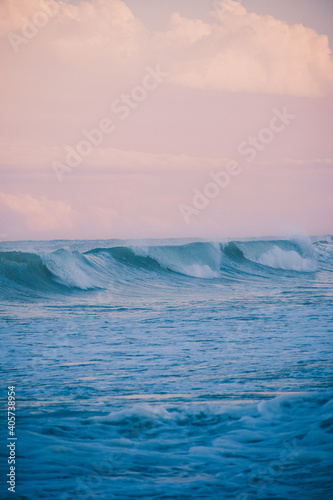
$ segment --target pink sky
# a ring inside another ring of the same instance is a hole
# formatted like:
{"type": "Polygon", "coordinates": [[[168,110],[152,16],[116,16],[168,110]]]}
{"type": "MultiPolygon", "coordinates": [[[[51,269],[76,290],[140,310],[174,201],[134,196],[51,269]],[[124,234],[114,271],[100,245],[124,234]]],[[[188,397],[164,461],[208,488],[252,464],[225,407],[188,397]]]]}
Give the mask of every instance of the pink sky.
{"type": "Polygon", "coordinates": [[[317,1],[315,7],[305,0],[293,0],[291,9],[284,0],[277,6],[271,0],[217,1],[173,1],[156,10],[146,1],[99,0],[64,2],[52,0],[3,0],[0,4],[0,56],[2,62],[0,136],[0,238],[9,239],[180,237],[228,237],[282,235],[295,233],[320,234],[333,233],[332,219],[333,142],[332,138],[333,96],[333,61],[330,49],[332,42],[326,20],[332,15],[332,8],[326,0],[317,1]],[[215,173],[227,172],[232,160],[237,167],[226,184],[207,187],[215,173]],[[313,8],[321,12],[315,18],[313,8]]]}

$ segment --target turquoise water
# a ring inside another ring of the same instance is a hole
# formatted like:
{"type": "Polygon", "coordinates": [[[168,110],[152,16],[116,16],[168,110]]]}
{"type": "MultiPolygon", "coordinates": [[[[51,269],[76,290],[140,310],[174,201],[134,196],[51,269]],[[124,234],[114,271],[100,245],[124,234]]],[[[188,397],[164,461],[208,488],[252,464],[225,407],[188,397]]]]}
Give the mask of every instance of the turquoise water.
{"type": "MultiPolygon", "coordinates": [[[[81,500],[86,499],[329,499],[333,497],[332,297],[333,245],[331,236],[309,240],[254,240],[217,243],[173,240],[155,241],[90,241],[4,242],[0,243],[2,386],[5,399],[7,385],[15,385],[17,401],[17,477],[16,494],[9,493],[3,480],[0,498],[81,500]]],[[[8,472],[7,450],[1,446],[2,479],[8,472]]],[[[6,421],[1,430],[3,444],[7,436],[6,421]]]]}

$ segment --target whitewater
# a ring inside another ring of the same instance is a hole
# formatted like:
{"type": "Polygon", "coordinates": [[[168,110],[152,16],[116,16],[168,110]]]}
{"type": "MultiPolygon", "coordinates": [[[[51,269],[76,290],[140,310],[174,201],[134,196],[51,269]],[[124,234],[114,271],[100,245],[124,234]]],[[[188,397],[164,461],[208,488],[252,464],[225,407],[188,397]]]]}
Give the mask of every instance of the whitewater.
{"type": "MultiPolygon", "coordinates": [[[[144,240],[44,241],[0,242],[1,388],[6,399],[7,386],[15,385],[17,397],[17,492],[13,496],[2,479],[0,498],[80,500],[195,499],[274,500],[328,500],[333,498],[333,417],[332,356],[333,240],[331,236],[308,238],[275,238],[215,241],[193,240],[144,240]]],[[[8,473],[6,445],[1,446],[1,478],[8,473]]],[[[1,442],[6,443],[6,423],[1,425],[1,442]]]]}

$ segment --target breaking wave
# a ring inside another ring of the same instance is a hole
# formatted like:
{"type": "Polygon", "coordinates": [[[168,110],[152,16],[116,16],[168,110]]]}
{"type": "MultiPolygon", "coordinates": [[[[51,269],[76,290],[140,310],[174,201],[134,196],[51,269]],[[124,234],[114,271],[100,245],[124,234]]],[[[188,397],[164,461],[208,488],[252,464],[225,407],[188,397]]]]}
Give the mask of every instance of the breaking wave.
{"type": "Polygon", "coordinates": [[[180,245],[146,245],[116,246],[109,248],[96,248],[83,252],[62,248],[52,252],[31,253],[18,251],[0,252],[0,280],[4,294],[8,288],[19,289],[65,293],[74,290],[111,289],[122,284],[128,287],[135,283],[142,283],[150,277],[150,287],[162,280],[174,281],[196,279],[214,281],[218,280],[269,277],[280,275],[293,277],[297,273],[314,273],[319,269],[332,270],[333,256],[333,246],[331,241],[320,241],[312,243],[289,240],[274,240],[268,241],[256,240],[250,241],[220,243],[196,242],[180,245]]]}

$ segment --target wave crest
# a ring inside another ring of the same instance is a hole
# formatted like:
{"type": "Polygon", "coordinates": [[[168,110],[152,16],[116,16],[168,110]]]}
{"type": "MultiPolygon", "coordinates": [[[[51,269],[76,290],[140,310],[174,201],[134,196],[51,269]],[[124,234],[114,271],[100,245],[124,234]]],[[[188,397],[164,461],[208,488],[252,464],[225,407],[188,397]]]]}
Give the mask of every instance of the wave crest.
{"type": "Polygon", "coordinates": [[[278,247],[273,247],[272,249],[265,253],[261,255],[257,262],[260,264],[277,269],[299,271],[308,272],[312,272],[316,271],[317,267],[316,263],[312,259],[303,257],[298,253],[296,251],[292,250],[285,251],[278,247]]]}
{"type": "Polygon", "coordinates": [[[219,245],[211,243],[194,243],[189,245],[179,246],[147,247],[138,247],[132,248],[136,256],[147,257],[155,261],[164,269],[178,273],[186,276],[198,278],[209,279],[219,278],[220,274],[221,254],[219,245]]]}
{"type": "Polygon", "coordinates": [[[331,242],[315,242],[312,246],[306,242],[298,242],[291,240],[253,240],[251,241],[235,241],[227,243],[194,242],[181,245],[174,244],[166,245],[132,245],[120,247],[98,248],[86,251],[73,250],[62,248],[49,252],[32,253],[13,251],[0,253],[0,282],[3,296],[10,287],[16,291],[23,288],[27,296],[29,290],[35,290],[43,294],[45,290],[50,292],[67,293],[74,290],[112,289],[122,287],[129,293],[130,287],[138,285],[151,289],[167,282],[173,286],[181,283],[188,284],[192,278],[210,281],[223,280],[246,280],[274,278],[282,273],[292,279],[296,273],[312,273],[319,269],[332,271],[333,255],[333,247],[331,242]]]}

